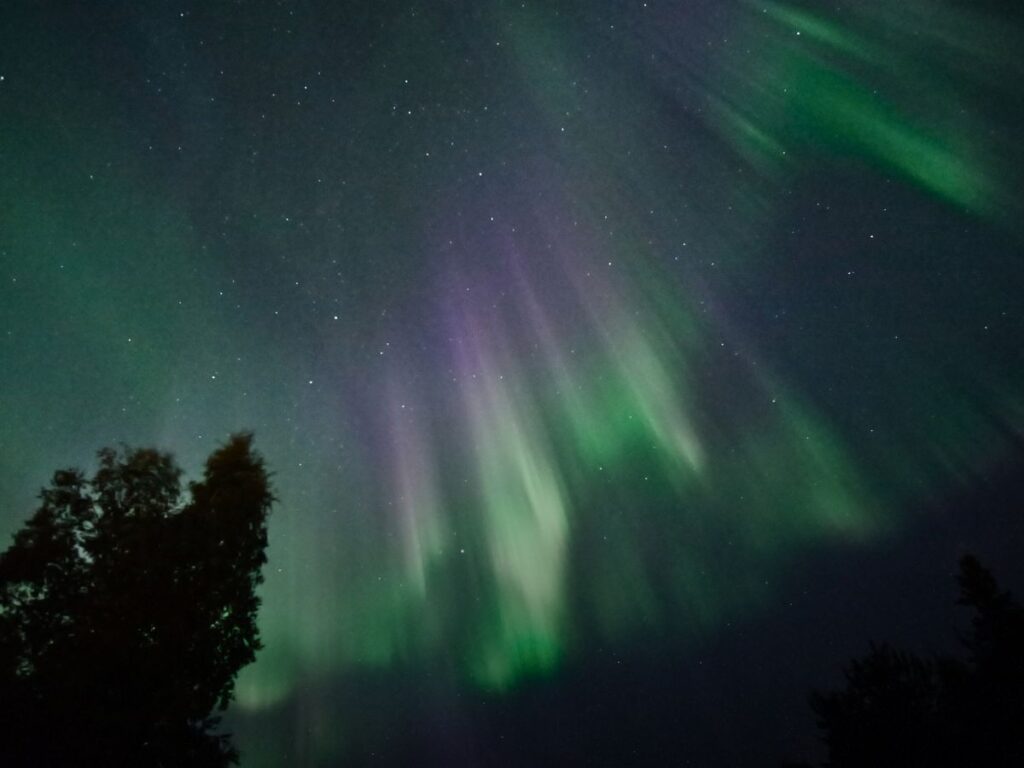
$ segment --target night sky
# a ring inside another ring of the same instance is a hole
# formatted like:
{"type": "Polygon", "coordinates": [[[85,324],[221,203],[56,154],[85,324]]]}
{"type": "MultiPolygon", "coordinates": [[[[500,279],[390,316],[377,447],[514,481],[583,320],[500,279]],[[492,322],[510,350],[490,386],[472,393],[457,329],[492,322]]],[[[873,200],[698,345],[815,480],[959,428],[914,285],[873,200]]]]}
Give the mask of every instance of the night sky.
{"type": "Polygon", "coordinates": [[[1024,587],[1024,194],[1024,24],[1019,4],[978,1],[528,0],[165,2],[8,2],[0,10],[0,537],[5,543],[34,507],[36,492],[58,465],[92,468],[95,449],[120,442],[171,449],[190,473],[232,431],[253,429],[278,489],[260,621],[265,650],[242,675],[228,720],[247,766],[567,764],[759,765],[819,757],[806,691],[838,682],[840,665],[878,638],[926,649],[955,644],[955,559],[970,548],[1011,587],[1024,587]]]}

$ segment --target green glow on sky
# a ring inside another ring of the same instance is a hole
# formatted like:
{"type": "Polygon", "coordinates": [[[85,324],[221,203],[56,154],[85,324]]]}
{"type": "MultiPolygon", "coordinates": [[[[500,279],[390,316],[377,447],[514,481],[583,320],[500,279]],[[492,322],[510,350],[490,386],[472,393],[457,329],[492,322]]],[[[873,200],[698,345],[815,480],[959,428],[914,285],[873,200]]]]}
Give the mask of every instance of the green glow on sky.
{"type": "Polygon", "coordinates": [[[563,617],[565,549],[569,529],[563,491],[549,450],[528,404],[518,401],[504,382],[503,368],[490,359],[485,345],[471,342],[472,369],[481,372],[466,383],[465,397],[479,489],[483,528],[481,539],[494,587],[494,603],[470,662],[473,677],[486,686],[505,687],[524,671],[549,669],[558,658],[563,617]]]}
{"type": "MultiPolygon", "coordinates": [[[[266,649],[239,680],[237,706],[246,713],[276,713],[297,702],[319,712],[324,681],[406,671],[498,697],[586,662],[595,647],[612,650],[667,636],[712,640],[725,623],[768,609],[785,565],[824,546],[862,547],[901,533],[908,509],[1000,462],[1024,430],[1024,364],[1020,363],[1021,227],[1015,95],[1024,72],[1013,32],[966,4],[912,1],[836,8],[819,3],[522,3],[492,1],[467,10],[443,2],[428,14],[386,4],[387,12],[237,10],[250,37],[231,37],[235,16],[157,19],[139,3],[105,48],[70,25],[0,27],[0,45],[25,65],[0,72],[0,503],[0,535],[14,531],[54,465],[89,465],[94,448],[121,441],[170,448],[191,471],[224,434],[252,428],[278,486],[260,623],[266,649]]],[[[310,754],[339,754],[347,734],[326,715],[304,734],[310,754]]]]}
{"type": "Polygon", "coordinates": [[[819,14],[782,3],[750,3],[755,64],[745,57],[742,71],[737,60],[726,67],[737,80],[736,91],[715,95],[723,131],[765,171],[805,159],[808,153],[823,150],[833,155],[858,157],[902,177],[950,203],[979,213],[994,214],[998,209],[998,188],[991,169],[977,157],[964,133],[968,125],[956,126],[958,95],[951,91],[945,94],[943,116],[926,117],[936,96],[921,94],[943,89],[942,83],[922,82],[899,98],[888,95],[892,71],[912,71],[895,54],[819,14]]]}

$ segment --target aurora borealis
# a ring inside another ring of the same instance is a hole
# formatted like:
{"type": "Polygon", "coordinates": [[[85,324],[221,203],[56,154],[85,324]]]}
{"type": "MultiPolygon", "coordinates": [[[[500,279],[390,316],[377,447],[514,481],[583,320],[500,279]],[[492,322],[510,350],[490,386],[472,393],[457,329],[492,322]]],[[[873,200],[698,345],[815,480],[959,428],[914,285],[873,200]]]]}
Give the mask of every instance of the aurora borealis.
{"type": "Polygon", "coordinates": [[[1020,459],[1024,412],[1021,105],[1021,10],[994,2],[756,2],[752,0],[341,2],[8,3],[0,13],[0,535],[9,537],[32,508],[34,494],[57,465],[90,466],[94,449],[121,441],[171,449],[190,471],[233,430],[253,429],[278,489],[260,620],[265,649],[241,678],[232,712],[245,766],[364,764],[407,726],[395,718],[407,695],[433,711],[465,754],[487,755],[491,739],[456,702],[513,700],[540,685],[568,686],[593,665],[649,646],[679,656],[727,640],[732,627],[791,602],[793,568],[824,553],[875,552],[930,528],[917,511],[1020,459]],[[384,679],[374,715],[335,693],[384,679]]]}

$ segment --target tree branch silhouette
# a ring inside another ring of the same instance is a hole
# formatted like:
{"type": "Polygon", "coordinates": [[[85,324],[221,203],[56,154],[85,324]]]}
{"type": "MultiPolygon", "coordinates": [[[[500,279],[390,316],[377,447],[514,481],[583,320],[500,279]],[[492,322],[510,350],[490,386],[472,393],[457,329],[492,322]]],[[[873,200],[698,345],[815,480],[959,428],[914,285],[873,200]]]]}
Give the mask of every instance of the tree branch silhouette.
{"type": "Polygon", "coordinates": [[[181,472],[171,456],[152,449],[101,449],[98,469],[90,480],[79,470],[59,470],[40,495],[41,504],[0,558],[0,763],[7,765],[175,765],[222,766],[238,761],[228,737],[215,734],[216,713],[230,704],[238,671],[253,660],[261,645],[256,620],[267,539],[266,521],[274,499],[262,457],[253,450],[251,434],[237,434],[207,458],[202,478],[182,493],[181,472]]]}

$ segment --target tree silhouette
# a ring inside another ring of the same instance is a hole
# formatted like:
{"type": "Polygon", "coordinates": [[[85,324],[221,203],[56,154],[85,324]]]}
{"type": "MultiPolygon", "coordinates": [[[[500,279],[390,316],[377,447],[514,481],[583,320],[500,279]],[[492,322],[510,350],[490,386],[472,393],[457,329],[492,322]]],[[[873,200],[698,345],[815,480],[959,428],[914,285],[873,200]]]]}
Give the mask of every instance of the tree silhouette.
{"type": "Polygon", "coordinates": [[[864,766],[914,768],[918,766],[985,766],[989,768],[1024,765],[1024,611],[1007,592],[1001,591],[992,575],[971,555],[960,560],[960,604],[975,610],[970,633],[961,640],[969,653],[966,661],[945,655],[927,659],[883,645],[873,646],[866,658],[853,660],[845,671],[845,690],[811,693],[811,703],[828,749],[828,767],[849,768],[864,766]]]}
{"type": "Polygon", "coordinates": [[[236,435],[207,459],[202,479],[182,494],[181,472],[170,455],[149,449],[99,451],[99,469],[90,480],[77,470],[59,470],[41,494],[41,505],[0,558],[0,765],[178,765],[219,766],[238,761],[227,737],[213,734],[215,711],[225,709],[233,696],[235,677],[260,648],[256,617],[267,540],[266,521],[273,499],[263,460],[253,451],[251,434],[236,435]]]}

